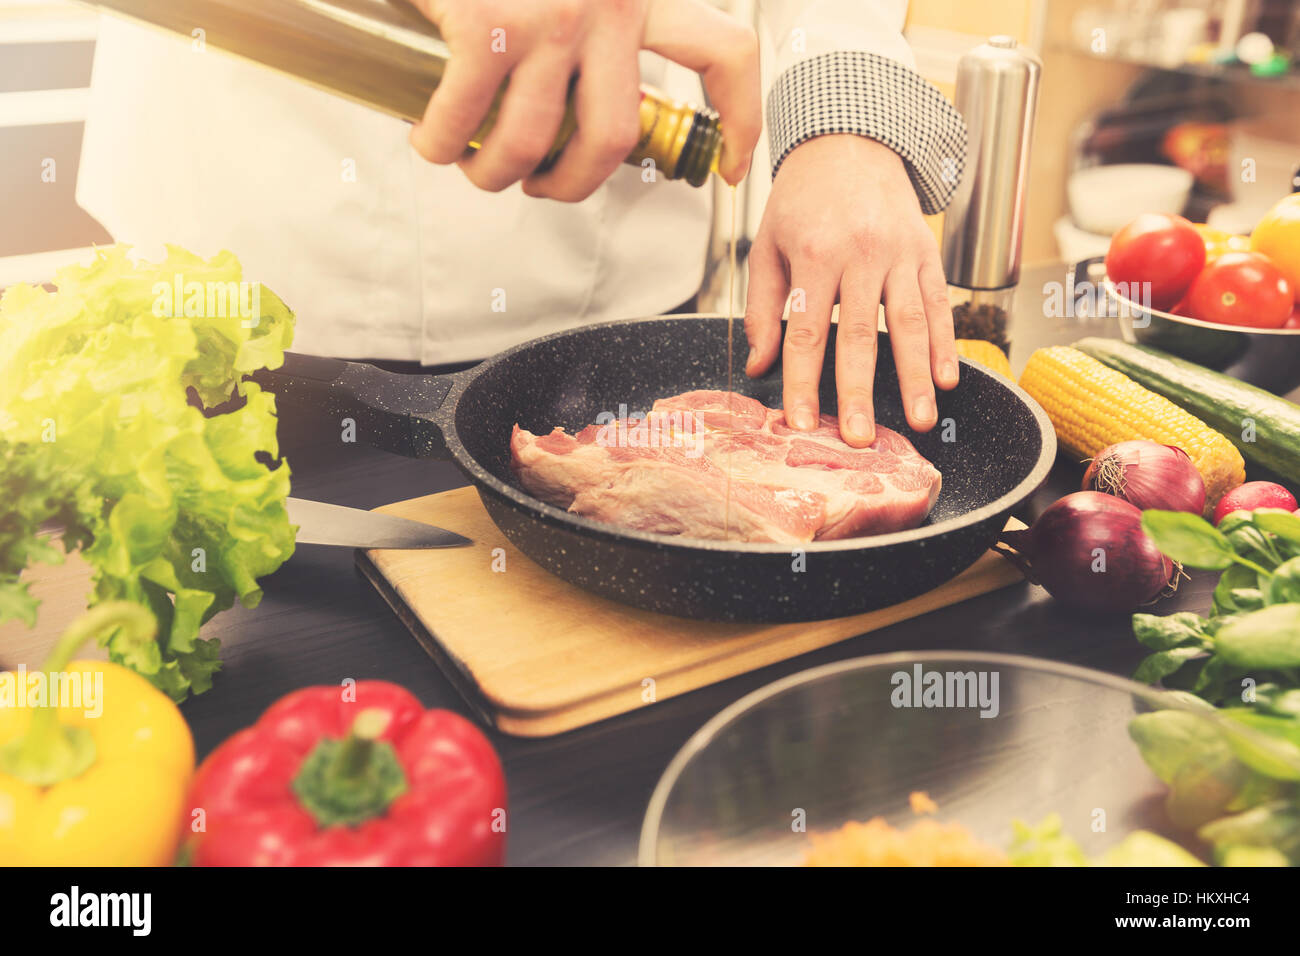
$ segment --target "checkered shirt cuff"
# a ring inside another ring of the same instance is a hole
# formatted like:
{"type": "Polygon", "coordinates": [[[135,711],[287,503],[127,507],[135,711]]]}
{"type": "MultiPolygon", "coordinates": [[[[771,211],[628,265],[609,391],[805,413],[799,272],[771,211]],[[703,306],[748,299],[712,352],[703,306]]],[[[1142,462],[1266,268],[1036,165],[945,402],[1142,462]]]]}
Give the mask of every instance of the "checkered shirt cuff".
{"type": "Polygon", "coordinates": [[[925,214],[941,212],[951,199],[962,176],[968,135],[961,115],[938,89],[898,61],[863,51],[837,51],[803,60],[779,75],[768,97],[767,114],[773,178],[793,148],[813,137],[835,133],[854,133],[882,142],[901,155],[925,214]]]}

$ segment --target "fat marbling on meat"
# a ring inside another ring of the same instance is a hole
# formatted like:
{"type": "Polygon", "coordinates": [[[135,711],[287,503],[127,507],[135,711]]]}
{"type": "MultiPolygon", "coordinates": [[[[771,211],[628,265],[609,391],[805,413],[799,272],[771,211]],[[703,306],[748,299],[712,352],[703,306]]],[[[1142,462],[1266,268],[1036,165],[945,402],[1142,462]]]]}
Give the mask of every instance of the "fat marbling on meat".
{"type": "Polygon", "coordinates": [[[559,427],[540,437],[515,425],[511,439],[512,468],[526,490],[547,503],[602,522],[643,531],[700,538],[792,544],[884,533],[916,527],[927,517],[939,494],[942,476],[899,432],[877,425],[875,441],[868,448],[856,449],[841,440],[836,417],[822,414],[818,429],[802,433],[787,426],[783,412],[736,393],[701,389],[658,400],[646,416],[617,418],[610,412],[572,436],[559,427]]]}

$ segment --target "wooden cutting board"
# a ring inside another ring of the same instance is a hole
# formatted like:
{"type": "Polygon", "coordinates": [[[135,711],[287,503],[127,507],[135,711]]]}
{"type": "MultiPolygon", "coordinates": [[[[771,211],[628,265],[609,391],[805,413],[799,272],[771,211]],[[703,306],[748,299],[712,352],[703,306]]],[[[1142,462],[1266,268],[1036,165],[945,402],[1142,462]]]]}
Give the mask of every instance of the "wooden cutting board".
{"type": "MultiPolygon", "coordinates": [[[[662,700],[1001,588],[1024,578],[1007,562],[990,551],[959,577],[935,590],[893,607],[849,617],[806,623],[766,624],[692,621],[628,607],[584,591],[543,570],[511,545],[491,521],[471,487],[390,504],[375,510],[433,524],[473,538],[471,546],[438,550],[358,552],[358,563],[413,634],[486,721],[506,733],[530,738],[554,735],[662,700]]],[[[1013,518],[1008,527],[1024,527],[1013,518]]]]}

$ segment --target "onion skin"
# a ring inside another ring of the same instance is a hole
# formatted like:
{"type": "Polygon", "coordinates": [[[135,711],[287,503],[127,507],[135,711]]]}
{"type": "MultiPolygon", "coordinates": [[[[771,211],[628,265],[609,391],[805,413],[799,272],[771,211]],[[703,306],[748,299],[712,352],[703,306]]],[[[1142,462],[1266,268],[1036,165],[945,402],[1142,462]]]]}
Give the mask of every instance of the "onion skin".
{"type": "Polygon", "coordinates": [[[1104,449],[1091,461],[1083,479],[1082,488],[1109,494],[1131,503],[1140,510],[1154,509],[1184,511],[1198,515],[1203,514],[1206,500],[1204,481],[1185,451],[1178,447],[1145,440],[1129,440],[1113,444],[1104,449]]]}
{"type": "Polygon", "coordinates": [[[1062,498],[1045,510],[1029,529],[1002,536],[1018,553],[1015,563],[1027,568],[1030,578],[1047,589],[1054,598],[1075,609],[1098,613],[1125,613],[1159,599],[1181,569],[1161,553],[1141,528],[1141,510],[1124,500],[1096,491],[1080,491],[1062,498]],[[1104,560],[1104,571],[1092,569],[1104,560]]]}

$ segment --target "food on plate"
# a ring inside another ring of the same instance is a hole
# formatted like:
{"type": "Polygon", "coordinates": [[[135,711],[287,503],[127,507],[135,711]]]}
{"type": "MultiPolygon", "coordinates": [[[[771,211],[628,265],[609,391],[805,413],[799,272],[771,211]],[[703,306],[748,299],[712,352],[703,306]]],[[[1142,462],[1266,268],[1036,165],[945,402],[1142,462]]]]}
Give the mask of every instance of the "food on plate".
{"type": "Polygon", "coordinates": [[[783,412],[736,393],[702,390],[657,400],[644,418],[606,419],[570,435],[559,427],[540,437],[516,425],[511,438],[512,467],[524,488],[543,501],[585,517],[641,531],[701,538],[794,544],[903,530],[921,525],[936,501],[942,476],[899,432],[877,425],[875,441],[868,448],[853,448],[841,440],[836,417],[823,414],[816,430],[804,433],[786,426],[783,412]]]}
{"type": "Polygon", "coordinates": [[[909,805],[913,813],[918,815],[927,814],[935,814],[938,810],[938,805],[928,794],[922,791],[914,791],[909,794],[909,805]]]}
{"type": "Polygon", "coordinates": [[[1266,481],[1247,482],[1225,495],[1215,510],[1213,521],[1215,525],[1220,524],[1227,515],[1237,510],[1252,511],[1262,508],[1282,509],[1288,511],[1296,511],[1297,501],[1294,495],[1284,487],[1274,482],[1266,481]]]}
{"type": "Polygon", "coordinates": [[[1294,295],[1291,285],[1281,271],[1262,255],[1252,252],[1229,252],[1221,255],[1205,266],[1190,287],[1180,307],[1187,316],[1205,321],[1236,326],[1269,329],[1281,328],[1290,317],[1294,303],[1294,295]]]}
{"type": "MultiPolygon", "coordinates": [[[[1135,831],[1092,863],[1075,840],[1065,834],[1060,816],[1053,813],[1033,827],[1018,820],[1012,821],[1013,836],[1007,852],[983,842],[961,823],[922,819],[904,828],[895,828],[879,816],[864,822],[851,821],[835,832],[809,835],[811,846],[804,859],[804,866],[901,867],[953,866],[957,867],[1048,866],[1063,867],[1104,866],[1205,866],[1203,862],[1175,843],[1147,831],[1135,831]]],[[[926,813],[934,813],[937,807],[924,793],[919,795],[925,799],[926,813]]],[[[911,794],[914,813],[916,809],[916,794],[911,794]]]]}
{"type": "Polygon", "coordinates": [[[1036,350],[1030,357],[1019,383],[1046,411],[1065,450],[1081,459],[1092,458],[1108,446],[1124,440],[1145,439],[1182,448],[1190,457],[1205,484],[1207,514],[1225,493],[1245,480],[1243,456],[1225,436],[1167,398],[1148,389],[1142,380],[1136,381],[1099,360],[1101,355],[1084,354],[1083,345],[1096,342],[1109,344],[1109,340],[1086,339],[1075,348],[1056,346],[1036,350]]]}
{"type": "Polygon", "coordinates": [[[1130,833],[1094,861],[1090,861],[1078,843],[1066,834],[1059,814],[1053,813],[1036,825],[1031,826],[1021,821],[1012,821],[1013,837],[1008,853],[1012,865],[1020,867],[1082,867],[1091,866],[1114,867],[1205,867],[1205,863],[1176,843],[1148,831],[1140,830],[1130,833]]]}
{"type": "Polygon", "coordinates": [[[499,865],[503,862],[506,830],[506,790],[502,767],[489,741],[473,724],[449,710],[426,710],[407,690],[385,681],[360,681],[350,687],[322,686],[300,689],[273,703],[254,725],[225,740],[200,766],[189,795],[187,820],[201,811],[205,826],[191,835],[185,851],[193,865],[344,866],[348,865],[463,866],[499,865]]]}
{"type": "Polygon", "coordinates": [[[171,700],[142,677],[124,667],[100,660],[72,660],[73,655],[91,638],[116,629],[121,647],[150,645],[155,639],[155,618],[140,605],[121,601],[101,603],[80,617],[65,632],[40,670],[0,673],[0,866],[165,866],[172,862],[180,839],[185,793],[194,769],[194,744],[187,724],[171,700]]]}
{"type": "Polygon", "coordinates": [[[1300,304],[1300,194],[1293,193],[1279,201],[1254,228],[1250,237],[1250,249],[1267,257],[1286,277],[1300,304]]]}
{"type": "Polygon", "coordinates": [[[1187,219],[1174,215],[1147,213],[1141,215],[1113,235],[1105,259],[1107,276],[1127,298],[1165,311],[1179,302],[1206,263],[1206,246],[1202,236],[1187,219]]]}
{"type": "MultiPolygon", "coordinates": [[[[1001,850],[983,843],[961,824],[922,819],[905,828],[894,828],[880,816],[864,822],[850,821],[834,832],[809,834],[810,847],[803,862],[805,866],[893,867],[902,866],[931,867],[935,866],[974,867],[1007,866],[1010,862],[1001,850]]],[[[927,795],[913,793],[910,800],[915,813],[932,813],[938,808],[927,795]],[[922,809],[917,810],[919,796],[922,809]]]]}
{"type": "Polygon", "coordinates": [[[1049,506],[1028,529],[1002,532],[1001,542],[1015,550],[1001,552],[1026,573],[1030,580],[1043,586],[1054,598],[1071,607],[1088,612],[1126,612],[1160,599],[1182,570],[1160,552],[1142,529],[1142,511],[1118,497],[1094,491],[1081,491],[1070,494],[1049,506]]]}
{"type": "MultiPolygon", "coordinates": [[[[1229,439],[1245,458],[1281,476],[1300,476],[1300,406],[1225,374],[1217,373],[1154,348],[1101,338],[1087,338],[1075,343],[1075,347],[1155,392],[1165,396],[1229,439]]],[[[1216,495],[1204,469],[1200,469],[1207,482],[1207,494],[1215,505],[1226,488],[1216,495]]],[[[1173,440],[1184,448],[1197,460],[1192,448],[1173,440]]],[[[1244,474],[1231,487],[1242,484],[1244,474]]]]}
{"type": "Polygon", "coordinates": [[[218,641],[199,639],[199,626],[237,600],[251,608],[262,596],[256,580],[274,571],[293,552],[294,536],[284,505],[289,489],[289,466],[267,467],[261,459],[278,457],[274,398],[244,376],[280,364],[293,332],[293,314],[268,288],[243,281],[239,263],[227,252],[206,260],[172,246],[162,263],[132,263],[124,246],[98,250],[92,265],[59,270],[54,293],[20,283],[0,297],[0,491],[8,505],[0,529],[0,618],[35,623],[37,602],[19,576],[31,562],[58,563],[65,552],[79,549],[95,573],[94,602],[125,598],[151,609],[160,622],[157,642],[127,646],[118,633],[107,642],[111,660],[129,666],[177,700],[206,689],[219,666],[218,641]],[[61,524],[62,550],[37,532],[47,520],[61,524]],[[210,411],[235,396],[237,400],[219,415],[210,411]],[[189,401],[191,394],[209,410],[208,415],[189,401]]]}
{"type": "Polygon", "coordinates": [[[1142,439],[1115,443],[1099,452],[1089,464],[1082,482],[1082,490],[1092,490],[1120,497],[1140,510],[1150,508],[1187,511],[1196,514],[1203,514],[1205,505],[1205,484],[1185,451],[1178,447],[1142,439]]]}
{"type": "Polygon", "coordinates": [[[978,339],[957,339],[955,343],[957,351],[960,355],[1008,378],[1012,377],[1011,368],[1006,354],[1002,349],[992,342],[978,339]]]}

